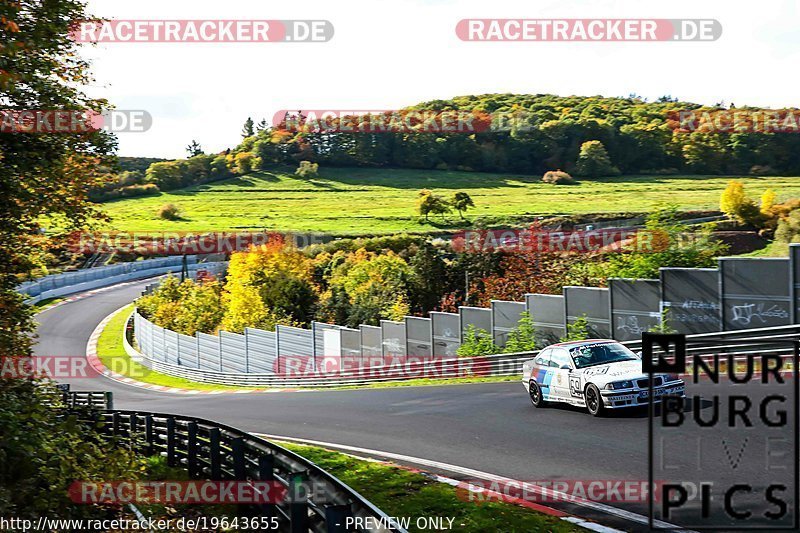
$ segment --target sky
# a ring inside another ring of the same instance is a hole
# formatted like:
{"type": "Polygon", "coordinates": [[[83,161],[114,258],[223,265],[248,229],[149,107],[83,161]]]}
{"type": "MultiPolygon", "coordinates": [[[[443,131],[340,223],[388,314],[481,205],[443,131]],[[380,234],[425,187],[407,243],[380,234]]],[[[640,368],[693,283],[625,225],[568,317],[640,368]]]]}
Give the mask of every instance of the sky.
{"type": "Polygon", "coordinates": [[[115,19],[324,19],[332,22],[335,36],[327,43],[114,43],[81,46],[81,54],[92,60],[95,83],[86,90],[91,96],[106,98],[118,109],[146,109],[154,119],[148,132],[119,133],[120,156],[185,157],[185,147],[195,138],[208,153],[237,145],[245,118],[268,119],[280,109],[397,109],[423,101],[469,94],[496,93],[625,96],[634,93],[653,100],[665,94],[708,105],[723,101],[741,106],[797,107],[800,55],[800,3],[790,0],[767,0],[757,4],[724,0],[673,0],[655,3],[638,0],[460,0],[304,0],[300,2],[236,0],[88,0],[90,14],[115,19]],[[715,18],[722,24],[722,37],[712,42],[463,42],[454,33],[457,21],[466,18],[715,18]]]}

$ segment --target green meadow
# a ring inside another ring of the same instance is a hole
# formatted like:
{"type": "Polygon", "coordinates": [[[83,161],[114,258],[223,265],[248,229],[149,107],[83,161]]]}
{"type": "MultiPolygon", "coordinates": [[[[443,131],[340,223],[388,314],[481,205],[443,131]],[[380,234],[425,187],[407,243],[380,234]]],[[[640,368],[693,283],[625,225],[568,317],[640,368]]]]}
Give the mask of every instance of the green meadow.
{"type": "Polygon", "coordinates": [[[337,234],[386,234],[400,232],[430,232],[473,224],[507,224],[522,223],[540,215],[646,213],[661,205],[673,203],[686,210],[718,209],[720,194],[730,179],[742,179],[749,195],[756,198],[767,188],[775,189],[779,200],[800,195],[800,179],[792,177],[647,176],[629,176],[583,181],[574,185],[554,185],[542,183],[538,177],[515,175],[448,171],[395,169],[323,168],[319,177],[307,179],[295,176],[290,171],[262,171],[231,179],[149,196],[112,201],[103,205],[112,220],[106,229],[130,232],[175,231],[226,231],[263,229],[281,231],[316,231],[337,234]],[[419,218],[415,211],[417,192],[424,187],[447,197],[458,191],[466,191],[472,198],[476,206],[466,214],[467,224],[455,212],[444,217],[431,215],[429,223],[419,218]],[[182,217],[175,221],[159,219],[157,210],[166,203],[177,204],[182,217]]]}

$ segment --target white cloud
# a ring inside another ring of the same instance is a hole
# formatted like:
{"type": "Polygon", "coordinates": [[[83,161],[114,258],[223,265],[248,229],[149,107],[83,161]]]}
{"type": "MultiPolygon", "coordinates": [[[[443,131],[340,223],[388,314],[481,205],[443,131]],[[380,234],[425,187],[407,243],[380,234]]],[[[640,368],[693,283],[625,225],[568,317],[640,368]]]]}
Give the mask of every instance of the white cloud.
{"type": "Polygon", "coordinates": [[[735,3],[718,0],[678,0],[657,4],[632,0],[549,0],[529,1],[369,0],[305,1],[300,3],[194,0],[90,0],[90,12],[103,17],[130,19],[328,19],[334,24],[335,36],[329,43],[268,44],[178,44],[113,44],[85,48],[86,56],[93,57],[97,86],[90,91],[126,109],[148,109],[155,119],[150,132],[120,134],[121,155],[180,157],[191,139],[198,139],[208,152],[236,145],[244,118],[268,118],[279,109],[392,109],[431,99],[487,92],[544,93],[619,96],[634,92],[652,99],[667,93],[688,100],[711,104],[721,100],[747,106],[797,106],[798,8],[794,2],[735,3]],[[458,19],[475,18],[717,18],[723,25],[723,36],[716,42],[650,43],[483,43],[458,41],[454,31],[458,19]]]}

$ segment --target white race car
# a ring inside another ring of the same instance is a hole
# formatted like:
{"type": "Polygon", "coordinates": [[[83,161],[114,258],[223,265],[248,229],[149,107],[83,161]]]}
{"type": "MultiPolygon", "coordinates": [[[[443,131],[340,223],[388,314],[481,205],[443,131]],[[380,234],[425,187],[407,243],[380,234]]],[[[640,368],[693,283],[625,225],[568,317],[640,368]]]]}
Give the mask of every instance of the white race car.
{"type": "MultiPolygon", "coordinates": [[[[542,407],[548,402],[561,402],[587,408],[590,414],[597,416],[605,409],[625,408],[648,404],[649,380],[647,373],[643,373],[641,360],[635,353],[616,341],[604,339],[593,339],[554,344],[540,351],[535,358],[523,363],[523,383],[534,406],[542,407]]],[[[685,397],[685,384],[677,375],[665,374],[655,374],[653,380],[654,400],[659,402],[664,395],[685,397]]]]}

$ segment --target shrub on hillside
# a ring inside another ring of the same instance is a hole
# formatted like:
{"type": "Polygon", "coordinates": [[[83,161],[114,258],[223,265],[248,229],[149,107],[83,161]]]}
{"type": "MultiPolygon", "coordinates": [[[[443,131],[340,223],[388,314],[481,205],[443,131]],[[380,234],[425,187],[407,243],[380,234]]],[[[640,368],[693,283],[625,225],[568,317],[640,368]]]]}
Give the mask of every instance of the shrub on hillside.
{"type": "Polygon", "coordinates": [[[559,170],[546,172],[542,178],[543,182],[552,184],[556,185],[569,184],[573,184],[577,182],[571,175],[566,172],[559,170]]]}
{"type": "Polygon", "coordinates": [[[162,219],[167,220],[175,221],[180,219],[180,211],[178,206],[174,204],[170,203],[169,204],[165,204],[159,208],[158,213],[158,217],[162,219]]]}
{"type": "Polygon", "coordinates": [[[776,171],[772,167],[768,165],[753,165],[750,169],[749,174],[755,176],[764,176],[775,175],[776,171]]]}
{"type": "Polygon", "coordinates": [[[319,166],[317,163],[313,163],[309,161],[301,161],[295,173],[298,177],[307,178],[314,177],[318,176],[318,170],[319,166]]]}

